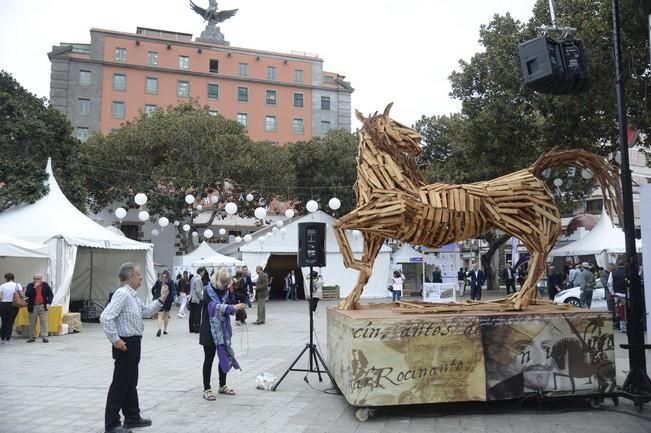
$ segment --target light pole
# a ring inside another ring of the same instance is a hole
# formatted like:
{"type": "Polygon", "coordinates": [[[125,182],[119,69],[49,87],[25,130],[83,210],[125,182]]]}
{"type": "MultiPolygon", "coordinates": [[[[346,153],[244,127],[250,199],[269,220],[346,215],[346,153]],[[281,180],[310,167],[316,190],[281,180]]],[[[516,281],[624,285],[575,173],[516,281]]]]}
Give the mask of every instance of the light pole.
{"type": "Polygon", "coordinates": [[[638,269],[638,262],[635,241],[635,233],[632,182],[629,161],[629,152],[627,138],[627,124],[624,79],[622,73],[622,67],[620,33],[618,0],[612,0],[613,30],[614,55],[616,79],[616,89],[618,109],[620,151],[621,151],[621,174],[623,209],[623,228],[625,235],[626,256],[628,265],[626,273],[630,283],[630,290],[628,294],[628,324],[627,328],[628,344],[621,346],[629,350],[629,360],[630,370],[623,386],[623,390],[632,393],[651,393],[651,381],[646,372],[645,346],[642,325],[642,295],[638,269]]]}

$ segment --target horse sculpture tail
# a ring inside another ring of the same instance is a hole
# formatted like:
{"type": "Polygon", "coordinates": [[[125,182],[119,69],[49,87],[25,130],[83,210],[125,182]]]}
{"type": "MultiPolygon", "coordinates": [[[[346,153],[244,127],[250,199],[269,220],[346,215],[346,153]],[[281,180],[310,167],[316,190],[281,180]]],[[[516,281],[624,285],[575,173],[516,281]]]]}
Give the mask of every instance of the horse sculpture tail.
{"type": "Polygon", "coordinates": [[[621,205],[621,186],[619,180],[619,167],[605,160],[602,156],[583,150],[578,149],[568,150],[559,150],[556,147],[551,150],[539,158],[531,165],[529,169],[536,177],[541,178],[543,170],[561,164],[566,164],[589,170],[598,183],[602,191],[604,205],[611,216],[618,215],[620,222],[623,221],[623,217],[621,205]]]}

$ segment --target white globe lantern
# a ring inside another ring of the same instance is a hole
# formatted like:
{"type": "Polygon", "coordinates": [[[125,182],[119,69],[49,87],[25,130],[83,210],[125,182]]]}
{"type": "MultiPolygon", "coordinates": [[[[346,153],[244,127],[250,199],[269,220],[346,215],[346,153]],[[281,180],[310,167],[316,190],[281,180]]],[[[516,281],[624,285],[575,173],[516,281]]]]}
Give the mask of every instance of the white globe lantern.
{"type": "Polygon", "coordinates": [[[150,216],[148,212],[144,210],[138,213],[138,219],[143,222],[147,221],[148,220],[150,216]]]}
{"type": "Polygon", "coordinates": [[[275,224],[277,228],[280,228],[284,226],[284,222],[281,220],[280,220],[275,223],[277,224],[275,224]]]}
{"type": "Polygon", "coordinates": [[[173,224],[174,224],[174,226],[178,227],[180,225],[180,221],[176,220],[175,220],[173,224]]]}
{"type": "Polygon", "coordinates": [[[139,205],[140,206],[144,205],[147,201],[147,197],[146,194],[142,193],[137,193],[134,198],[135,203],[139,205]]]}
{"type": "Polygon", "coordinates": [[[124,208],[120,207],[121,208],[117,208],[114,213],[116,217],[120,220],[121,220],[126,217],[127,212],[124,208]]]}
{"type": "Polygon", "coordinates": [[[555,178],[553,182],[555,186],[559,187],[563,185],[563,180],[559,178],[555,178]]]}
{"type": "Polygon", "coordinates": [[[290,219],[294,217],[294,213],[295,214],[293,209],[287,209],[285,212],[285,214],[286,218],[290,219]]]}
{"type": "Polygon", "coordinates": [[[182,228],[184,232],[189,232],[191,228],[189,224],[184,224],[182,228]]]}
{"type": "Polygon", "coordinates": [[[211,229],[206,229],[203,233],[204,238],[208,239],[212,238],[214,233],[213,232],[211,229]]]}
{"type": "Polygon", "coordinates": [[[215,194],[214,194],[210,196],[210,202],[213,204],[217,204],[219,201],[219,196],[215,194]]]}
{"type": "Polygon", "coordinates": [[[198,233],[197,231],[193,231],[192,233],[192,237],[198,237],[198,233]]]}
{"type": "Polygon", "coordinates": [[[246,201],[250,202],[253,201],[254,197],[253,194],[249,193],[246,196],[246,201]]]}
{"type": "Polygon", "coordinates": [[[225,206],[225,211],[230,215],[234,215],[237,211],[237,206],[236,204],[232,202],[228,202],[225,206]]]}
{"type": "Polygon", "coordinates": [[[226,235],[226,230],[224,228],[220,228],[218,232],[220,233],[218,234],[222,236],[226,235]]]}
{"type": "Polygon", "coordinates": [[[339,199],[335,197],[334,197],[329,200],[328,205],[330,208],[331,209],[335,211],[339,209],[341,205],[341,203],[339,199]]]}
{"type": "Polygon", "coordinates": [[[151,230],[151,234],[154,238],[155,237],[159,236],[160,233],[158,229],[153,229],[151,230]]]}
{"type": "Polygon", "coordinates": [[[588,180],[592,178],[593,176],[591,170],[585,168],[581,170],[581,175],[584,179],[588,180]]]}
{"type": "Polygon", "coordinates": [[[199,212],[200,211],[203,209],[203,205],[200,204],[196,206],[196,208],[199,212]]]}
{"type": "Polygon", "coordinates": [[[282,236],[284,237],[286,235],[287,231],[287,229],[283,227],[284,228],[282,228],[279,230],[281,235],[282,236]]]}
{"type": "Polygon", "coordinates": [[[250,234],[246,234],[243,238],[244,242],[250,242],[252,240],[252,236],[250,234]]]}
{"type": "Polygon", "coordinates": [[[243,240],[242,239],[240,236],[236,236],[235,238],[235,242],[238,243],[239,243],[243,240]]]}
{"type": "Polygon", "coordinates": [[[267,212],[264,208],[260,207],[259,207],[255,209],[254,213],[255,217],[259,219],[263,219],[266,217],[267,213],[267,212]]]}
{"type": "Polygon", "coordinates": [[[314,200],[309,200],[306,205],[306,209],[311,213],[316,212],[314,211],[318,210],[318,203],[314,200]]]}
{"type": "Polygon", "coordinates": [[[169,224],[169,219],[165,217],[161,217],[160,219],[159,217],[158,223],[162,228],[167,227],[169,224]]]}
{"type": "Polygon", "coordinates": [[[278,227],[273,227],[272,229],[272,233],[275,234],[277,234],[279,230],[278,227]]]}
{"type": "Polygon", "coordinates": [[[264,243],[266,239],[267,238],[263,236],[263,237],[258,238],[258,243],[262,245],[263,243],[264,245],[264,243]]]}
{"type": "Polygon", "coordinates": [[[186,195],[184,200],[188,205],[192,205],[195,201],[195,197],[191,194],[187,194],[189,195],[186,195]]]}

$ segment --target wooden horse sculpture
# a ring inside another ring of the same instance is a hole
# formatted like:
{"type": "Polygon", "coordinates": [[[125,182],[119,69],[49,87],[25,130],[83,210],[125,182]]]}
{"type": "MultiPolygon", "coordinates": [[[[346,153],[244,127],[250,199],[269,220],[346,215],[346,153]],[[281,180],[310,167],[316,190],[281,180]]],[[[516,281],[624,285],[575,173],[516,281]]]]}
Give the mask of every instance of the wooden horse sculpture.
{"type": "Polygon", "coordinates": [[[581,150],[553,150],[541,157],[530,167],[489,181],[458,185],[450,184],[425,184],[416,164],[415,156],[420,152],[420,136],[416,131],[398,123],[388,116],[392,104],[388,104],[383,114],[376,114],[368,118],[356,111],[357,118],[364,124],[359,134],[357,162],[357,180],[354,187],[357,199],[357,207],[334,223],[335,232],[346,266],[361,271],[356,286],[340,307],[344,309],[354,309],[371,274],[374,261],[385,239],[390,238],[428,247],[437,247],[450,243],[473,238],[491,229],[499,229],[520,239],[530,252],[529,271],[523,289],[504,301],[513,309],[524,309],[537,296],[536,283],[543,275],[545,258],[555,243],[561,231],[560,217],[551,192],[539,177],[544,169],[558,164],[569,163],[577,167],[589,169],[600,184],[606,206],[611,211],[618,193],[617,171],[600,156],[581,150]],[[361,259],[355,259],[344,230],[360,229],[364,238],[364,251],[361,259]]]}

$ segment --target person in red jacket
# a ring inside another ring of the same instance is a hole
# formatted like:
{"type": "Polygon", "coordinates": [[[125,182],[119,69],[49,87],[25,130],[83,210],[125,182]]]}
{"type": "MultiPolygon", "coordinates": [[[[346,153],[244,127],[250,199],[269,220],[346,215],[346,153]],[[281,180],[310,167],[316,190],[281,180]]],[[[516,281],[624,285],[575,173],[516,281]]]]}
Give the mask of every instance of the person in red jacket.
{"type": "Polygon", "coordinates": [[[33,282],[27,285],[25,292],[27,300],[27,305],[29,316],[29,338],[26,342],[30,343],[35,341],[35,331],[37,317],[40,322],[40,333],[43,343],[48,343],[48,308],[51,304],[53,300],[53,292],[47,282],[44,282],[42,274],[38,273],[33,276],[33,282]]]}

